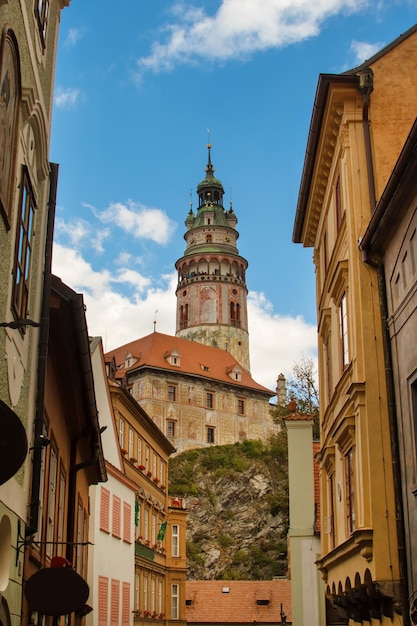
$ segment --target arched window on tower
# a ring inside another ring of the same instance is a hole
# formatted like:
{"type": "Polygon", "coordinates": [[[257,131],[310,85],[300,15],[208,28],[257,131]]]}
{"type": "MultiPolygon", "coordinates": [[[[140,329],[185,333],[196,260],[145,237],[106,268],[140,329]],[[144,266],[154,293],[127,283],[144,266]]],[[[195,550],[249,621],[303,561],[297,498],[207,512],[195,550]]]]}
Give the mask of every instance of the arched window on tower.
{"type": "Polygon", "coordinates": [[[206,243],[212,243],[212,236],[211,234],[207,234],[206,237],[206,243]]]}
{"type": "Polygon", "coordinates": [[[188,324],[188,314],[189,308],[188,303],[185,304],[180,306],[180,329],[185,328],[187,328],[188,324]]]}
{"type": "Polygon", "coordinates": [[[240,327],[240,303],[230,302],[230,325],[240,327]]]}

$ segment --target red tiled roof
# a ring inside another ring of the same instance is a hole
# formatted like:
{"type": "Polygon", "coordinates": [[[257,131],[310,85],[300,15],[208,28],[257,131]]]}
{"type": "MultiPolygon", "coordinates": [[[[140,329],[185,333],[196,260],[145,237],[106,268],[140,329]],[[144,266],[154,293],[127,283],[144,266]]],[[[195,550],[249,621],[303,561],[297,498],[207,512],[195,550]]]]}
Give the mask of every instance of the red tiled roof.
{"type": "Polygon", "coordinates": [[[266,581],[216,581],[210,580],[186,581],[186,619],[188,623],[219,623],[224,624],[231,623],[281,623],[281,607],[287,618],[288,623],[292,623],[291,582],[286,578],[266,581]],[[259,601],[269,601],[264,604],[258,604],[259,601]]]}
{"type": "Polygon", "coordinates": [[[119,371],[130,372],[139,368],[150,367],[168,371],[184,373],[230,384],[237,387],[244,387],[265,393],[272,397],[275,393],[254,381],[251,377],[229,352],[218,348],[207,346],[203,344],[174,336],[154,332],[149,335],[126,344],[106,353],[106,359],[114,357],[119,371]],[[171,365],[166,358],[175,351],[179,354],[180,365],[171,365]],[[239,382],[227,374],[237,366],[241,372],[241,379],[239,382]],[[129,352],[136,361],[132,366],[126,369],[124,367],[125,357],[129,352]]]}

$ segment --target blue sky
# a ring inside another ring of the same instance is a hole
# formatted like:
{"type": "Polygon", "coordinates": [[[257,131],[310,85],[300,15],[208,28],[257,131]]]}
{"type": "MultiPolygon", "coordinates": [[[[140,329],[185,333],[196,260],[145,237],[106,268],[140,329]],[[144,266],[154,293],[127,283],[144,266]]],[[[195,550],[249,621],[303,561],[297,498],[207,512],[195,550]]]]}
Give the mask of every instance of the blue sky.
{"type": "Polygon", "coordinates": [[[50,160],[60,163],[53,269],[69,286],[84,293],[90,334],[101,335],[107,350],[152,332],[156,313],[157,331],[175,334],[175,262],[184,253],[184,222],[192,201],[196,207],[196,185],[204,178],[209,128],[215,170],[225,189],[225,207],[231,199],[238,218],[239,252],[250,262],[247,274],[252,377],[274,390],[278,373],[290,374],[293,363],[316,353],[316,311],[312,250],[291,243],[292,229],[318,73],[339,73],[356,66],[417,22],[417,0],[198,0],[182,2],[163,0],[121,0],[116,4],[109,0],[72,0],[69,8],[63,9],[57,60],[50,160]]]}

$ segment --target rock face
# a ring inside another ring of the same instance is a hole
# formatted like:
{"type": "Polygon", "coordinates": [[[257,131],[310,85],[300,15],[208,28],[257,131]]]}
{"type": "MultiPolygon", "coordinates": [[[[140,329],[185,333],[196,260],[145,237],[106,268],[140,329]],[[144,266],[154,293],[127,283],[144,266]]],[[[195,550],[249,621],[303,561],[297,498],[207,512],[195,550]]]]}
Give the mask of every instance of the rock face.
{"type": "Polygon", "coordinates": [[[285,441],[275,437],[268,446],[258,442],[246,442],[229,446],[220,446],[183,453],[170,462],[170,492],[187,497],[189,514],[187,536],[188,576],[189,580],[214,579],[259,580],[285,575],[287,570],[286,555],[287,549],[286,538],[288,523],[288,491],[286,450],[285,441]]]}

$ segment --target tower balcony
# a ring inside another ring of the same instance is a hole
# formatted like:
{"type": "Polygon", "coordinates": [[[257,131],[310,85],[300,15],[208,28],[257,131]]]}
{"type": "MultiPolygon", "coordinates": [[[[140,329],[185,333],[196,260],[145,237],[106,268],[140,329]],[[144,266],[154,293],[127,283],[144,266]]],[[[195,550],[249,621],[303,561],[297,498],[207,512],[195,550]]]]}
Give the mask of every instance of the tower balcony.
{"type": "Polygon", "coordinates": [[[179,277],[178,282],[178,288],[184,287],[192,283],[199,282],[226,282],[230,283],[235,284],[246,289],[246,284],[244,279],[230,274],[224,275],[223,274],[211,273],[212,274],[201,272],[191,272],[190,274],[182,277],[179,277]]]}

